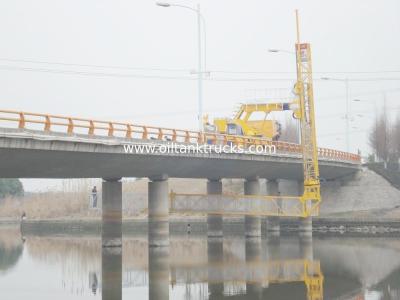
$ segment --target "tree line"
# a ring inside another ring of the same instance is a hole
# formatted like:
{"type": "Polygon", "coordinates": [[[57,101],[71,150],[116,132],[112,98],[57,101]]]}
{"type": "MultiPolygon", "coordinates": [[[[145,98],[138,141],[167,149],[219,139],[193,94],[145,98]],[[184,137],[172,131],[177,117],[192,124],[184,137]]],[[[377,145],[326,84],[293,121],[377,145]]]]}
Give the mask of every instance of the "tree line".
{"type": "Polygon", "coordinates": [[[7,196],[22,196],[24,193],[24,189],[22,183],[19,179],[0,179],[0,198],[4,198],[7,196]]]}
{"type": "Polygon", "coordinates": [[[391,123],[384,112],[381,115],[377,117],[373,125],[369,134],[369,145],[373,151],[373,155],[368,159],[371,161],[398,162],[400,155],[400,115],[391,123]]]}

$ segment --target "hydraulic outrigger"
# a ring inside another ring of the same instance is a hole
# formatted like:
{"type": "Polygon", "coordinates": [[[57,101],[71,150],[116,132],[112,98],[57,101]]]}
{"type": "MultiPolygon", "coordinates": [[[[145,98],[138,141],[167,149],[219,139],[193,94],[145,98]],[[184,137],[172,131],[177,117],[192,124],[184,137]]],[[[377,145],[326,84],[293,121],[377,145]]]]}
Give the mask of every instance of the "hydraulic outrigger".
{"type": "Polygon", "coordinates": [[[297,40],[295,47],[296,53],[297,75],[297,80],[294,88],[294,92],[298,97],[293,103],[298,105],[294,105],[293,116],[300,121],[301,135],[301,145],[303,165],[304,185],[303,195],[297,196],[276,196],[227,194],[217,195],[189,194],[183,194],[171,193],[171,211],[180,212],[198,212],[214,214],[228,214],[275,216],[307,217],[319,214],[319,205],[321,201],[318,158],[318,152],[316,138],[316,134],[314,104],[313,91],[311,49],[309,43],[300,43],[300,36],[298,11],[296,10],[296,18],[297,40]],[[295,202],[297,205],[282,206],[282,201],[295,202]],[[274,203],[272,205],[265,205],[266,201],[274,203]],[[247,205],[250,200],[254,205],[247,205]]]}

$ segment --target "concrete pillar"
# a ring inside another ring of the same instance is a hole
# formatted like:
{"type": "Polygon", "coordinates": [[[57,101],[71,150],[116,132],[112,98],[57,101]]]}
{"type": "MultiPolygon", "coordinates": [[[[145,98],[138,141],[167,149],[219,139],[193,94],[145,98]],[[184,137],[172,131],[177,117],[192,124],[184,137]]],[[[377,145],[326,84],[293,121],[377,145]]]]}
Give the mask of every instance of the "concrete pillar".
{"type": "Polygon", "coordinates": [[[122,300],[122,247],[103,247],[102,250],[102,300],[122,300]]]}
{"type": "Polygon", "coordinates": [[[148,250],[149,264],[149,300],[169,300],[169,247],[154,247],[149,244],[148,250]]]}
{"type": "Polygon", "coordinates": [[[154,247],[169,246],[169,218],[168,181],[168,177],[164,175],[159,176],[150,178],[151,181],[148,184],[148,241],[150,247],[154,247]]]}
{"type": "Polygon", "coordinates": [[[122,247],[122,184],[119,177],[114,179],[104,179],[102,185],[102,247],[122,247]]]}
{"type": "MultiPolygon", "coordinates": [[[[299,234],[305,236],[312,236],[312,217],[309,217],[305,218],[299,218],[299,234]]],[[[298,194],[301,195],[304,193],[304,181],[299,181],[297,182],[298,188],[298,194]]]]}
{"type": "Polygon", "coordinates": [[[220,299],[223,297],[224,287],[224,274],[223,270],[218,267],[223,265],[223,237],[210,237],[207,241],[208,263],[208,286],[209,298],[210,300],[215,299],[220,299]]]}
{"type": "MultiPolygon", "coordinates": [[[[248,237],[261,237],[261,221],[259,216],[247,216],[246,214],[245,219],[245,236],[248,237]]],[[[258,178],[254,178],[252,179],[247,179],[244,183],[244,194],[247,195],[259,195],[260,193],[260,186],[258,178]]]]}
{"type": "MultiPolygon", "coordinates": [[[[208,236],[211,237],[222,237],[223,235],[223,215],[208,214],[207,218],[208,232],[208,236]]],[[[221,180],[217,179],[218,180],[210,179],[207,182],[207,194],[209,195],[222,194],[222,184],[221,180]]]]}
{"type": "Polygon", "coordinates": [[[247,274],[246,283],[246,295],[251,297],[251,299],[261,299],[262,295],[262,282],[265,281],[265,277],[267,273],[264,274],[264,269],[260,266],[261,262],[261,239],[257,238],[246,238],[245,243],[245,256],[247,268],[246,276],[247,274]]]}
{"type": "MultiPolygon", "coordinates": [[[[273,233],[271,234],[279,235],[280,231],[280,218],[275,216],[271,216],[266,218],[266,229],[268,233],[273,233]]],[[[266,185],[267,195],[270,196],[279,196],[279,186],[278,182],[275,178],[274,180],[268,180],[266,181],[266,185]]],[[[279,209],[281,206],[281,200],[276,200],[279,209]]],[[[270,204],[273,205],[275,204],[270,204]]]]}

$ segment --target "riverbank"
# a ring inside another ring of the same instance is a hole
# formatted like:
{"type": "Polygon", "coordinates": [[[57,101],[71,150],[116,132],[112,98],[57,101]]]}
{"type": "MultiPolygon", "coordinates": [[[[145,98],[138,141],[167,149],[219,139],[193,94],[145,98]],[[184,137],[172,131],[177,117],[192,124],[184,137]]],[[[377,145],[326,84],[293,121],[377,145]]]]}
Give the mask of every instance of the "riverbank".
{"type": "MultiPolygon", "coordinates": [[[[380,219],[328,218],[317,217],[313,219],[313,234],[320,236],[375,236],[400,237],[400,220],[396,219],[378,220],[380,219]]],[[[101,221],[96,219],[89,220],[85,220],[26,220],[21,223],[21,230],[23,235],[59,235],[63,234],[78,235],[86,234],[91,235],[101,235],[101,221]]],[[[207,225],[206,218],[200,217],[192,218],[174,218],[170,220],[170,230],[171,234],[181,234],[204,235],[207,233],[207,225]]],[[[125,219],[123,222],[123,233],[127,235],[142,235],[147,233],[147,219],[125,219]]],[[[243,218],[225,218],[223,231],[225,235],[229,235],[244,234],[244,223],[243,218]]],[[[297,233],[298,229],[298,220],[291,218],[281,218],[281,235],[288,235],[297,233]]],[[[262,219],[262,228],[263,234],[266,234],[266,218],[262,219]]],[[[8,223],[0,222],[0,225],[8,223]]]]}

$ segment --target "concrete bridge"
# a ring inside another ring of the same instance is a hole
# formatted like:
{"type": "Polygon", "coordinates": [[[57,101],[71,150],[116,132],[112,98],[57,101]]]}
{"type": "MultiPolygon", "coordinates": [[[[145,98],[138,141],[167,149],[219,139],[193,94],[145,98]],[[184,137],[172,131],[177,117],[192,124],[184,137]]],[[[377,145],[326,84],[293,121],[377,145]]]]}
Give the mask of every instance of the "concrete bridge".
{"type": "MultiPolygon", "coordinates": [[[[148,191],[149,195],[149,242],[151,246],[167,246],[169,242],[168,221],[169,212],[168,177],[208,179],[207,194],[212,195],[222,194],[222,178],[244,178],[244,195],[251,196],[260,195],[259,178],[266,178],[268,194],[272,196],[280,195],[278,179],[291,179],[299,188],[297,196],[301,194],[303,175],[300,145],[257,138],[142,126],[133,124],[11,111],[0,111],[0,178],[103,178],[102,194],[103,226],[103,246],[121,246],[122,196],[121,177],[146,177],[150,179],[148,191]],[[244,151],[218,153],[216,146],[240,146],[244,151]],[[207,152],[196,151],[194,147],[184,152],[177,150],[193,145],[208,145],[207,152]],[[273,153],[254,153],[249,150],[253,146],[263,149],[274,149],[273,153]],[[163,151],[172,144],[175,151],[163,151]]],[[[331,180],[353,174],[360,169],[360,159],[357,155],[329,149],[319,148],[320,173],[323,180],[331,180]]],[[[243,210],[245,217],[246,237],[261,236],[260,217],[243,210]]],[[[222,215],[209,214],[209,236],[222,236],[222,215]]],[[[302,228],[307,231],[311,231],[311,220],[307,219],[302,228]]],[[[279,230],[279,224],[271,218],[271,230],[279,230]]]]}

